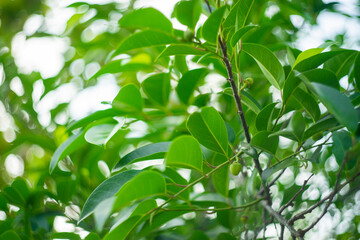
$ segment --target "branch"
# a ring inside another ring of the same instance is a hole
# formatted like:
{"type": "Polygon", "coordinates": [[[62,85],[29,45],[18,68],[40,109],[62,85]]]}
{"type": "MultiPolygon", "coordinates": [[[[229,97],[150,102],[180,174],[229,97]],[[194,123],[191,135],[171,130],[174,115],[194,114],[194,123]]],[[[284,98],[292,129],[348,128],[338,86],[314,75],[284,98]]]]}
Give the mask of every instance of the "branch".
{"type": "Polygon", "coordinates": [[[281,225],[285,226],[290,232],[292,236],[297,237],[302,240],[303,238],[301,234],[297,231],[296,230],[293,226],[289,224],[289,222],[285,219],[278,213],[274,210],[273,211],[272,207],[267,204],[267,202],[262,201],[261,204],[266,210],[270,215],[277,219],[277,220],[280,224],[281,225]]]}

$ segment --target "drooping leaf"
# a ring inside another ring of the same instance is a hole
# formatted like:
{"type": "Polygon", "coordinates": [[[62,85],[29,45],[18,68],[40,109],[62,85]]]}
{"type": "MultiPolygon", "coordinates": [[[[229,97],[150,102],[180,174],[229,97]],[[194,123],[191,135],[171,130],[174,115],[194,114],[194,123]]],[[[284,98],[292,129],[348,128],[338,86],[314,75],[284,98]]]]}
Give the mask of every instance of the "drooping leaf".
{"type": "Polygon", "coordinates": [[[143,89],[146,95],[153,101],[163,106],[167,105],[169,99],[170,93],[170,75],[167,73],[161,73],[159,74],[155,74],[149,77],[143,81],[142,86],[143,89]]]}
{"type": "Polygon", "coordinates": [[[210,42],[211,43],[216,44],[220,27],[226,8],[226,6],[224,6],[219,8],[211,14],[205,22],[202,29],[202,35],[206,41],[210,42]]]}
{"type": "Polygon", "coordinates": [[[284,160],[264,170],[261,177],[262,177],[263,181],[266,181],[270,176],[278,171],[291,166],[295,165],[300,161],[296,158],[290,158],[285,160],[284,160]]]}
{"type": "Polygon", "coordinates": [[[113,55],[117,55],[121,53],[136,49],[147,47],[163,46],[167,44],[177,43],[178,41],[172,36],[164,32],[159,31],[155,30],[145,30],[138,32],[131,35],[123,40],[115,51],[113,55]]]}
{"type": "Polygon", "coordinates": [[[115,209],[122,207],[129,204],[135,200],[139,200],[146,197],[164,194],[166,193],[166,183],[164,177],[160,173],[153,171],[143,171],[127,182],[122,186],[116,194],[117,199],[114,204],[115,209]]]}
{"type": "Polygon", "coordinates": [[[84,135],[85,133],[84,131],[80,131],[80,132],[71,136],[63,143],[57,148],[51,159],[50,166],[50,173],[52,173],[55,168],[56,167],[58,162],[76,150],[85,143],[84,135]]]}
{"type": "Polygon", "coordinates": [[[157,58],[156,62],[159,58],[164,57],[176,55],[202,55],[206,54],[206,50],[205,49],[201,49],[188,44],[171,44],[161,52],[161,53],[157,58]]]}
{"type": "Polygon", "coordinates": [[[237,31],[234,34],[231,38],[230,43],[232,47],[236,47],[234,46],[240,41],[238,40],[242,40],[240,39],[249,32],[255,29],[256,27],[257,29],[257,26],[251,25],[247,26],[245,26],[241,28],[237,31]]]}
{"type": "Polygon", "coordinates": [[[348,98],[341,93],[337,90],[331,87],[322,84],[316,83],[312,83],[312,86],[322,103],[326,106],[330,113],[334,114],[335,118],[352,132],[355,132],[358,127],[358,116],[356,111],[348,98]]]}
{"type": "Polygon", "coordinates": [[[251,140],[251,145],[258,148],[262,150],[270,153],[274,156],[276,152],[278,147],[279,141],[279,137],[277,136],[270,136],[272,132],[266,131],[259,131],[251,140]]]}
{"type": "Polygon", "coordinates": [[[194,30],[197,23],[200,17],[201,13],[201,9],[202,9],[200,0],[190,0],[188,1],[182,0],[175,5],[174,9],[173,16],[177,18],[180,23],[184,25],[189,27],[189,28],[194,30]]]}
{"type": "Polygon", "coordinates": [[[156,159],[160,159],[164,157],[166,152],[167,152],[171,143],[172,142],[158,142],[160,143],[155,143],[144,146],[137,149],[129,153],[120,159],[120,160],[115,166],[112,170],[114,172],[119,170],[123,167],[129,164],[141,161],[156,159]]]}
{"type": "Polygon", "coordinates": [[[227,132],[226,127],[224,121],[218,112],[212,107],[206,107],[201,109],[201,112],[196,112],[191,114],[187,122],[187,126],[191,134],[204,146],[210,149],[225,155],[227,157],[228,143],[227,132]]]}
{"type": "Polygon", "coordinates": [[[159,30],[171,33],[173,28],[172,29],[172,24],[170,20],[164,16],[161,12],[153,8],[140,8],[142,9],[137,9],[130,12],[122,17],[119,22],[120,27],[131,28],[135,29],[138,28],[146,28],[159,30]]]}
{"type": "Polygon", "coordinates": [[[170,165],[187,168],[192,168],[202,172],[203,162],[202,153],[200,145],[196,139],[191,136],[180,136],[174,140],[171,144],[168,152],[166,155],[166,165],[170,165]]]}
{"type": "Polygon", "coordinates": [[[309,94],[300,88],[296,88],[296,89],[293,94],[293,95],[296,100],[304,109],[309,115],[313,120],[314,122],[318,120],[320,116],[320,111],[318,103],[316,101],[313,96],[309,94]]]}
{"type": "Polygon", "coordinates": [[[191,70],[187,72],[181,77],[175,90],[179,98],[184,104],[188,104],[196,88],[196,87],[209,71],[205,68],[201,68],[197,69],[191,70]]]}
{"type": "Polygon", "coordinates": [[[303,137],[305,129],[305,120],[301,112],[297,111],[296,111],[292,117],[290,121],[289,126],[299,142],[303,139],[303,137]]]}
{"type": "Polygon", "coordinates": [[[143,106],[143,100],[140,92],[136,86],[132,84],[128,84],[120,89],[119,93],[117,95],[114,99],[112,103],[113,107],[125,112],[137,111],[141,111],[143,106]]]}
{"type": "Polygon", "coordinates": [[[103,201],[107,199],[115,196],[115,195],[124,184],[129,181],[141,172],[140,170],[128,170],[115,175],[109,178],[103,182],[94,190],[86,201],[80,215],[79,222],[80,222],[94,212],[95,208],[103,201]]]}
{"type": "Polygon", "coordinates": [[[278,89],[282,89],[285,80],[285,76],[284,71],[279,61],[275,55],[267,48],[261,45],[252,43],[242,43],[242,51],[246,53],[252,57],[256,61],[264,75],[271,84],[278,89]]]}
{"type": "Polygon", "coordinates": [[[270,130],[270,125],[272,117],[272,114],[277,103],[270,103],[270,104],[263,108],[258,114],[256,118],[256,127],[258,131],[266,130],[270,130]]]}

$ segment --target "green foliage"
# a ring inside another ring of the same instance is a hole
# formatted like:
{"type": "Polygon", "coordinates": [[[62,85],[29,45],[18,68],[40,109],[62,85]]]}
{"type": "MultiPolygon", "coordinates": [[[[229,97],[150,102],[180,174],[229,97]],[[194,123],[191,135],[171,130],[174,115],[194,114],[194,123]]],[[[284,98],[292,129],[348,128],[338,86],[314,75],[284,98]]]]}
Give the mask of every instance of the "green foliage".
{"type": "Polygon", "coordinates": [[[43,16],[46,20],[50,9],[43,1],[5,1],[0,2],[0,76],[4,75],[5,80],[0,79],[0,165],[2,171],[0,179],[0,240],[63,239],[107,240],[118,239],[238,239],[271,238],[269,231],[263,231],[275,225],[280,239],[306,239],[319,233],[314,227],[325,213],[336,213],[350,227],[327,234],[327,238],[347,239],[351,236],[359,237],[359,212],[348,213],[358,205],[360,166],[359,120],[360,114],[360,52],[332,39],[318,47],[302,51],[296,48],[299,28],[291,19],[293,15],[303,19],[305,25],[315,25],[318,15],[325,11],[345,14],[334,8],[334,4],[321,1],[264,1],[244,0],[224,1],[178,0],[173,9],[171,19],[153,7],[137,8],[137,0],[128,4],[75,2],[67,7],[73,10],[63,33],[56,35],[46,27],[46,23],[32,34],[25,32],[29,17],[43,16]],[[56,76],[45,79],[38,71],[26,75],[12,55],[15,39],[25,35],[30,39],[49,37],[66,39],[69,45],[64,55],[64,65],[56,76]],[[120,90],[99,109],[94,109],[81,118],[74,118],[70,101],[54,102],[51,98],[59,89],[72,84],[83,91],[94,89],[105,79],[114,79],[120,90]],[[23,163],[25,171],[18,176],[12,175],[9,161],[23,163]],[[76,231],[64,233],[58,225],[58,219],[65,219],[76,231]],[[41,105],[45,102],[52,107],[48,115],[49,123],[45,123],[41,105]],[[86,65],[80,74],[75,73],[77,59],[86,65]],[[14,86],[18,78],[25,93],[18,94],[14,86]],[[93,30],[106,22],[109,27],[103,31],[93,30]],[[90,232],[86,237],[80,236],[79,230],[90,232]]]}

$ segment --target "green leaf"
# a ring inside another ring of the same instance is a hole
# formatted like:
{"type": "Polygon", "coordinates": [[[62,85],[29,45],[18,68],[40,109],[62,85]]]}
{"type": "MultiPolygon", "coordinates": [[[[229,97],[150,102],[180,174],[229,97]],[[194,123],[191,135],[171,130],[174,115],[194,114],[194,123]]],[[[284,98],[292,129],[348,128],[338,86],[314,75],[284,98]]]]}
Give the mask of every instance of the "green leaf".
{"type": "Polygon", "coordinates": [[[82,131],[77,134],[71,136],[63,143],[57,148],[53,155],[51,159],[50,166],[50,173],[52,173],[55,168],[56,167],[58,162],[73,152],[81,147],[85,142],[84,135],[85,135],[84,131],[82,131]]]}
{"type": "Polygon", "coordinates": [[[214,151],[218,152],[227,156],[228,144],[228,136],[226,127],[224,121],[218,112],[212,107],[206,107],[202,108],[200,113],[198,112],[191,114],[187,122],[187,126],[191,134],[204,146],[214,151]]]}
{"type": "Polygon", "coordinates": [[[349,51],[338,55],[330,59],[324,63],[324,67],[323,68],[328,70],[334,73],[335,74],[337,79],[339,80],[346,75],[349,74],[351,66],[352,66],[356,57],[358,53],[357,51],[349,51]]]}
{"type": "Polygon", "coordinates": [[[92,76],[91,76],[89,80],[96,78],[104,74],[111,74],[125,72],[137,72],[143,70],[149,70],[153,67],[148,63],[142,63],[130,62],[126,64],[122,64],[123,60],[115,60],[105,65],[97,72],[92,76]]]}
{"type": "Polygon", "coordinates": [[[80,120],[70,124],[67,129],[68,132],[81,127],[85,127],[89,124],[94,122],[95,121],[111,117],[117,116],[123,114],[123,112],[119,110],[111,108],[109,109],[101,110],[93,113],[86,117],[80,120]]]}
{"type": "Polygon", "coordinates": [[[359,51],[354,62],[354,73],[355,83],[358,90],[360,90],[360,71],[357,69],[360,69],[360,53],[359,51]]]}
{"type": "Polygon", "coordinates": [[[0,240],[21,240],[21,239],[17,233],[13,230],[9,230],[5,232],[3,232],[0,236],[0,240]]]}
{"type": "Polygon", "coordinates": [[[187,44],[171,44],[161,52],[161,53],[157,58],[155,61],[156,62],[159,58],[164,57],[176,55],[202,55],[206,54],[206,50],[204,49],[197,48],[191,45],[187,44]]]}
{"type": "Polygon", "coordinates": [[[134,10],[127,14],[122,17],[121,18],[119,22],[120,27],[131,28],[135,29],[138,28],[146,28],[160,30],[167,32],[172,32],[173,29],[171,21],[164,16],[161,12],[153,8],[140,8],[142,9],[138,9],[134,10]]]}
{"type": "Polygon", "coordinates": [[[202,240],[210,240],[210,239],[204,232],[200,230],[196,230],[187,240],[197,240],[201,239],[202,240]]]}
{"type": "Polygon", "coordinates": [[[55,232],[51,234],[51,239],[58,239],[75,240],[81,240],[81,237],[78,235],[74,233],[70,232],[55,232]]]}
{"type": "Polygon", "coordinates": [[[294,97],[296,101],[300,104],[313,120],[314,122],[318,120],[320,116],[320,111],[318,103],[316,101],[313,96],[309,94],[300,88],[296,88],[296,89],[293,94],[294,97]]]}
{"type": "MultiPolygon", "coordinates": [[[[212,180],[214,187],[216,191],[217,192],[225,197],[228,197],[229,187],[229,167],[228,165],[224,167],[215,172],[212,176],[212,180]]],[[[216,153],[214,153],[212,157],[209,159],[209,163],[214,166],[218,166],[228,160],[227,159],[224,155],[216,153]]]]}
{"type": "Polygon", "coordinates": [[[170,75],[167,73],[161,73],[159,74],[155,74],[149,77],[143,81],[142,86],[143,89],[145,94],[153,101],[163,106],[167,105],[169,99],[171,86],[170,85],[170,75]]]}
{"type": "Polygon", "coordinates": [[[332,116],[322,119],[315,123],[306,130],[304,134],[304,140],[308,139],[309,138],[318,133],[321,133],[332,128],[336,127],[338,124],[337,120],[333,117],[332,116]]]}
{"type": "Polygon", "coordinates": [[[79,220],[80,222],[94,212],[95,208],[103,201],[114,196],[119,190],[122,186],[133,178],[141,172],[141,170],[128,170],[115,175],[109,178],[103,182],[94,190],[86,201],[81,213],[79,220]]]}
{"type": "Polygon", "coordinates": [[[136,86],[132,84],[128,84],[120,89],[119,93],[117,95],[114,99],[112,103],[113,107],[126,112],[137,111],[141,111],[143,106],[143,100],[141,96],[141,94],[139,90],[136,86]]]}
{"type": "Polygon", "coordinates": [[[184,25],[189,27],[189,28],[194,30],[196,25],[200,17],[202,8],[200,0],[191,0],[189,1],[181,1],[176,4],[174,8],[173,16],[177,18],[180,23],[184,25]]]}
{"type": "Polygon", "coordinates": [[[94,215],[95,225],[96,231],[101,232],[106,222],[112,213],[114,203],[116,199],[115,197],[111,197],[102,201],[98,204],[94,210],[94,215]]]}
{"type": "Polygon", "coordinates": [[[303,138],[303,137],[305,129],[305,120],[301,112],[297,111],[293,114],[293,115],[290,121],[289,126],[291,130],[294,134],[300,143],[303,138]]]}
{"type": "Polygon", "coordinates": [[[231,38],[230,43],[232,47],[236,47],[234,46],[240,41],[238,40],[242,40],[240,39],[249,32],[255,29],[256,27],[257,29],[257,26],[249,25],[250,26],[245,26],[241,28],[237,31],[234,34],[231,38]]]}
{"type": "Polygon", "coordinates": [[[220,233],[217,237],[216,240],[235,240],[238,238],[236,238],[232,235],[230,233],[222,232],[224,233],[220,233]]]}
{"type": "Polygon", "coordinates": [[[297,57],[293,67],[294,69],[296,65],[301,62],[322,52],[325,49],[323,48],[312,48],[314,49],[310,49],[306,50],[298,55],[298,57],[297,57]]]}
{"type": "Polygon", "coordinates": [[[267,48],[261,45],[252,43],[242,43],[242,51],[246,53],[252,57],[256,61],[264,75],[271,84],[278,89],[280,89],[283,87],[285,79],[285,74],[283,69],[279,61],[275,55],[267,48]]]}
{"type": "Polygon", "coordinates": [[[183,103],[187,105],[190,101],[197,86],[204,78],[208,72],[209,71],[205,68],[201,68],[197,69],[191,70],[187,72],[181,77],[175,90],[179,98],[183,103]]]}
{"type": "Polygon", "coordinates": [[[137,32],[131,35],[123,40],[115,51],[113,55],[117,55],[128,51],[146,47],[164,46],[164,45],[168,44],[177,43],[178,41],[172,36],[164,32],[153,30],[142,30],[144,31],[137,32]]]}
{"type": "Polygon", "coordinates": [[[272,132],[266,131],[259,131],[251,140],[251,145],[258,148],[262,150],[270,153],[274,156],[276,152],[278,147],[279,141],[279,137],[277,136],[270,136],[272,132]]]}
{"type": "Polygon", "coordinates": [[[331,87],[326,86],[322,84],[316,83],[312,83],[312,87],[324,105],[326,106],[330,113],[332,113],[339,122],[349,129],[349,131],[354,132],[358,129],[358,116],[356,111],[348,98],[342,94],[337,90],[331,87]]]}
{"type": "Polygon", "coordinates": [[[332,137],[333,141],[332,151],[335,156],[336,160],[339,165],[341,165],[344,159],[346,151],[352,147],[352,140],[348,132],[344,131],[339,131],[334,133],[333,133],[332,137]]]}
{"type": "Polygon", "coordinates": [[[247,19],[249,15],[254,2],[256,1],[252,0],[240,0],[242,1],[238,1],[233,6],[230,11],[224,22],[223,26],[225,30],[230,28],[230,29],[234,27],[235,25],[235,30],[237,30],[245,26],[247,19]]]}
{"type": "Polygon", "coordinates": [[[121,159],[115,166],[112,170],[114,172],[119,170],[123,167],[129,164],[141,161],[156,159],[160,159],[164,157],[166,152],[167,152],[171,143],[172,142],[161,142],[159,143],[155,143],[147,145],[143,147],[141,147],[129,153],[123,157],[121,159]]]}
{"type": "Polygon", "coordinates": [[[0,210],[5,211],[7,211],[7,201],[4,195],[5,194],[0,193],[0,210]]]}
{"type": "Polygon", "coordinates": [[[166,193],[166,183],[164,177],[160,173],[153,171],[143,171],[137,175],[125,184],[119,190],[116,194],[117,198],[114,205],[114,209],[125,206],[129,204],[135,200],[139,200],[146,197],[160,195],[166,193]]]}
{"type": "MultiPolygon", "coordinates": [[[[244,89],[241,93],[241,97],[242,103],[252,110],[254,113],[259,114],[260,110],[261,112],[261,107],[259,103],[257,101],[250,93],[245,90],[244,89]]],[[[233,97],[233,92],[231,87],[227,87],[229,88],[225,88],[222,92],[232,97],[233,97]]]]}
{"type": "Polygon", "coordinates": [[[166,165],[170,165],[187,168],[192,168],[202,172],[203,163],[202,152],[200,145],[196,139],[191,136],[180,136],[174,140],[171,144],[168,152],[166,156],[166,165]]]}
{"type": "Polygon", "coordinates": [[[266,181],[270,176],[278,171],[286,168],[297,164],[300,161],[296,158],[290,158],[285,160],[284,160],[264,170],[261,177],[262,177],[263,181],[266,181]]]}
{"type": "Polygon", "coordinates": [[[339,90],[340,87],[339,84],[338,80],[333,72],[330,71],[325,69],[312,69],[314,70],[310,70],[303,73],[299,76],[301,80],[302,80],[306,83],[307,82],[313,82],[322,84],[327,86],[332,87],[339,90]]]}
{"type": "Polygon", "coordinates": [[[258,114],[256,118],[256,127],[258,131],[266,130],[270,130],[271,125],[270,127],[273,111],[274,113],[274,109],[277,104],[278,103],[270,103],[270,104],[263,108],[258,114]]]}
{"type": "Polygon", "coordinates": [[[86,236],[84,240],[100,240],[100,238],[96,233],[92,232],[90,233],[86,236]]]}
{"type": "Polygon", "coordinates": [[[113,229],[106,235],[105,234],[104,240],[122,240],[126,239],[126,238],[136,226],[142,222],[141,216],[137,215],[136,215],[125,220],[125,221],[118,225],[113,229]]]}
{"type": "Polygon", "coordinates": [[[283,104],[286,105],[289,99],[294,92],[302,81],[301,80],[297,75],[296,77],[294,73],[292,70],[286,79],[283,90],[283,104]]]}
{"type": "Polygon", "coordinates": [[[85,135],[85,139],[86,141],[95,145],[104,146],[116,132],[118,129],[116,124],[101,124],[92,127],[88,130],[86,131],[85,135]]]}
{"type": "Polygon", "coordinates": [[[202,28],[202,35],[205,40],[211,43],[212,43],[216,44],[220,27],[226,8],[226,6],[224,6],[219,8],[211,14],[205,22],[202,28]]]}

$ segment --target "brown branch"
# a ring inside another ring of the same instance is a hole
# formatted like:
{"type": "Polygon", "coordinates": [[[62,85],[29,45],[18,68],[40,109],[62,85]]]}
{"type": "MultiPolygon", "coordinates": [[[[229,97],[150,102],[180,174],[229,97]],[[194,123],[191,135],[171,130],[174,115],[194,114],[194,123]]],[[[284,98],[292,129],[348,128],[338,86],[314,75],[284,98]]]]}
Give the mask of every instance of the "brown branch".
{"type": "Polygon", "coordinates": [[[300,190],[294,194],[294,196],[287,202],[289,203],[287,203],[280,208],[279,213],[280,214],[288,207],[293,204],[293,202],[297,197],[298,195],[304,191],[306,185],[310,179],[314,174],[311,174],[309,178],[306,180],[304,182],[300,190]]]}

